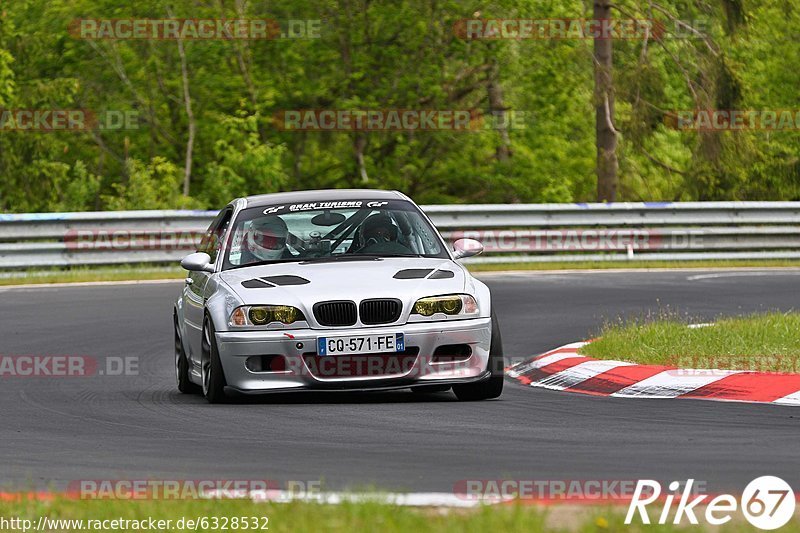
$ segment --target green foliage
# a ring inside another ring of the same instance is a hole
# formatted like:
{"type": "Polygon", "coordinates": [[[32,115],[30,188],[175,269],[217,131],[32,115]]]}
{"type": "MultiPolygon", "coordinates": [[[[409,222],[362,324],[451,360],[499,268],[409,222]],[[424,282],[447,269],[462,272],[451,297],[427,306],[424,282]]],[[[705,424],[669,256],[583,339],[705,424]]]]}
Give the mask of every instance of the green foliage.
{"type": "MultiPolygon", "coordinates": [[[[398,188],[424,203],[593,201],[596,195],[592,40],[463,40],[454,35],[454,25],[462,18],[587,18],[586,3],[507,0],[492,0],[477,7],[459,0],[371,2],[367,0],[298,0],[290,3],[210,2],[143,0],[128,4],[112,0],[15,0],[0,7],[0,109],[90,109],[101,117],[107,111],[138,112],[138,125],[120,129],[48,132],[0,131],[0,212],[192,207],[217,209],[233,197],[291,189],[331,187],[398,188]],[[67,31],[74,19],[171,18],[253,18],[322,20],[319,39],[186,41],[181,49],[175,40],[81,40],[67,31]],[[494,106],[526,117],[505,135],[493,125],[476,131],[284,132],[272,122],[277,111],[305,109],[437,109],[476,110],[488,116],[494,106]],[[188,196],[183,195],[190,127],[194,126],[188,196]],[[490,99],[490,85],[501,88],[500,102],[490,99]],[[184,97],[187,90],[191,99],[192,123],[184,97]]],[[[671,129],[667,119],[670,112],[699,108],[797,109],[800,52],[793,34],[800,20],[800,9],[785,0],[685,0],[653,10],[654,4],[625,0],[615,4],[614,16],[664,21],[667,32],[661,39],[622,39],[614,41],[615,128],[619,131],[620,200],[800,199],[800,133],[796,131],[695,132],[671,129]],[[689,22],[698,32],[681,29],[673,19],[689,22]]]]}
{"type": "Polygon", "coordinates": [[[277,191],[283,189],[288,183],[288,176],[283,167],[282,159],[286,151],[285,146],[262,142],[257,131],[258,115],[242,117],[221,116],[218,120],[224,126],[225,132],[215,143],[213,151],[214,157],[208,164],[199,196],[206,205],[224,205],[232,198],[252,194],[252,190],[263,191],[277,191]]]}
{"type": "Polygon", "coordinates": [[[0,48],[0,106],[6,106],[12,100],[14,91],[14,73],[11,67],[13,60],[12,55],[6,50],[0,48]]]}
{"type": "Polygon", "coordinates": [[[77,211],[98,205],[98,199],[101,183],[100,177],[89,172],[86,166],[82,161],[78,160],[74,164],[70,171],[61,175],[59,180],[55,180],[56,185],[55,189],[58,195],[58,200],[53,203],[53,210],[62,212],[77,211]]]}
{"type": "Polygon", "coordinates": [[[187,199],[182,199],[179,192],[182,176],[178,167],[173,163],[162,157],[155,157],[148,164],[132,158],[126,161],[126,173],[128,177],[126,182],[112,184],[114,194],[102,197],[105,204],[110,210],[130,210],[157,209],[162,206],[189,207],[187,199]]]}

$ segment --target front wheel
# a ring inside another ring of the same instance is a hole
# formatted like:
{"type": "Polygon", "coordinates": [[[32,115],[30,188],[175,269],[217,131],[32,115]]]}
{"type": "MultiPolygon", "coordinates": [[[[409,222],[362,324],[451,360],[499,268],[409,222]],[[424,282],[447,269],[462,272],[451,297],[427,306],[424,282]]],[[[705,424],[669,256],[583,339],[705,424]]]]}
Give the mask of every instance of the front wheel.
{"type": "Polygon", "coordinates": [[[189,368],[188,361],[183,346],[182,340],[179,333],[177,318],[174,318],[174,358],[176,375],[177,387],[180,392],[184,394],[191,394],[199,392],[200,388],[189,380],[189,368]]]}
{"type": "Polygon", "coordinates": [[[454,385],[453,390],[458,399],[462,401],[476,401],[490,399],[499,397],[502,393],[504,381],[504,364],[502,340],[498,321],[496,316],[492,316],[492,326],[490,350],[488,368],[491,373],[489,379],[476,383],[454,385]]]}
{"type": "Polygon", "coordinates": [[[227,399],[224,390],[226,383],[216,344],[213,324],[210,318],[207,316],[204,321],[202,343],[202,362],[201,366],[202,384],[202,393],[209,403],[224,403],[227,399]]]}

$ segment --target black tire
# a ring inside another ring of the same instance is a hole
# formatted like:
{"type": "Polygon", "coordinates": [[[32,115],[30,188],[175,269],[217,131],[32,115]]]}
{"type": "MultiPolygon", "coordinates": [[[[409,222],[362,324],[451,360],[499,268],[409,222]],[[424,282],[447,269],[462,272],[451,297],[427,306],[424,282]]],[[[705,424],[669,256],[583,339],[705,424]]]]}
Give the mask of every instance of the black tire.
{"type": "Polygon", "coordinates": [[[214,332],[214,327],[210,317],[206,316],[203,327],[202,348],[203,355],[201,376],[203,384],[202,388],[202,392],[207,401],[212,404],[219,403],[224,403],[227,399],[224,389],[226,383],[216,344],[214,332]]]}
{"type": "Polygon", "coordinates": [[[460,401],[477,401],[495,398],[499,397],[502,393],[504,382],[504,364],[502,340],[498,321],[496,316],[492,316],[492,333],[488,368],[492,375],[486,380],[476,383],[454,385],[453,390],[455,394],[460,401]]]}
{"type": "Polygon", "coordinates": [[[174,316],[174,350],[177,387],[180,392],[184,394],[195,394],[200,392],[201,388],[189,380],[189,365],[178,329],[177,317],[174,316]]]}
{"type": "Polygon", "coordinates": [[[420,386],[411,387],[411,391],[415,393],[433,393],[446,392],[451,389],[451,385],[424,385],[420,386]]]}

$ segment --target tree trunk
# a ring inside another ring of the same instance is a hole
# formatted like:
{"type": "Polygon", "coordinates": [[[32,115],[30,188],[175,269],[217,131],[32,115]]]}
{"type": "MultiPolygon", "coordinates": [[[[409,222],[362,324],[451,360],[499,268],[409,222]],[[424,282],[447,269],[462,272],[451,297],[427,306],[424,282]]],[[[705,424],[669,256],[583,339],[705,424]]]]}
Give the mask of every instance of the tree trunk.
{"type": "Polygon", "coordinates": [[[500,144],[497,146],[495,156],[499,162],[507,162],[512,155],[510,139],[507,127],[507,117],[502,88],[499,82],[499,66],[495,58],[491,58],[491,68],[489,72],[487,87],[490,115],[488,119],[493,121],[494,126],[500,137],[500,144]]]}
{"type": "Polygon", "coordinates": [[[364,153],[367,143],[367,139],[365,134],[361,132],[356,132],[354,138],[354,147],[359,176],[362,184],[367,184],[369,181],[369,177],[366,168],[364,153]]]}
{"type": "Polygon", "coordinates": [[[181,65],[182,80],[185,108],[187,114],[188,124],[188,136],[186,150],[183,187],[183,196],[189,197],[190,192],[191,177],[193,157],[193,148],[196,130],[196,125],[189,88],[189,77],[186,56],[182,40],[179,39],[177,42],[181,65]]]}
{"type": "MultiPolygon", "coordinates": [[[[596,164],[597,182],[597,199],[601,202],[612,202],[616,200],[618,184],[618,163],[616,151],[617,143],[617,133],[613,125],[614,113],[614,99],[612,69],[612,60],[613,42],[611,38],[600,33],[594,39],[594,78],[595,82],[594,99],[596,114],[596,146],[597,160],[596,164]]],[[[600,21],[611,19],[611,0],[594,0],[594,19],[600,21]]]]}

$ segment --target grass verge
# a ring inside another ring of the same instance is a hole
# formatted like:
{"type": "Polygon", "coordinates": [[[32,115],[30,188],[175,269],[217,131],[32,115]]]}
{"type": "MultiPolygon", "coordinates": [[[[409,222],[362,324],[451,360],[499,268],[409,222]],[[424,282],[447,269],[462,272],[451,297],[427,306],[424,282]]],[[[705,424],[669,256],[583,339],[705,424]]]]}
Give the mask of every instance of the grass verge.
{"type": "Polygon", "coordinates": [[[477,263],[468,265],[469,270],[474,272],[524,270],[599,270],[622,269],[672,269],[703,268],[707,269],[720,268],[740,268],[751,267],[755,268],[784,267],[800,267],[800,260],[740,260],[652,261],[630,260],[632,261],[603,261],[559,262],[525,262],[494,264],[477,263]]]}
{"type": "MultiPolygon", "coordinates": [[[[143,265],[117,268],[101,267],[80,267],[67,270],[57,269],[17,272],[0,272],[0,286],[35,284],[146,280],[174,279],[179,280],[185,278],[186,272],[178,267],[156,267],[143,265]]],[[[534,271],[553,270],[588,270],[633,269],[659,269],[672,268],[677,269],[696,268],[700,269],[725,268],[741,268],[800,267],[800,261],[782,260],[738,261],[633,261],[621,262],[557,262],[535,263],[469,264],[469,271],[480,272],[526,270],[534,271]]]]}
{"type": "Polygon", "coordinates": [[[664,313],[652,318],[606,324],[600,331],[598,340],[582,348],[580,352],[584,355],[600,359],[622,360],[643,364],[658,364],[671,365],[683,368],[708,368],[770,372],[800,372],[800,313],[772,312],[741,317],[721,318],[710,327],[689,328],[685,317],[664,313]]]}
{"type": "MultiPolygon", "coordinates": [[[[555,531],[576,532],[635,531],[651,533],[689,530],[685,527],[634,524],[624,525],[624,508],[581,505],[577,506],[564,505],[545,508],[516,505],[483,506],[476,509],[446,510],[432,508],[411,508],[379,503],[346,503],[336,506],[302,502],[282,503],[254,503],[249,500],[122,501],[118,500],[94,501],[57,500],[48,502],[34,501],[0,502],[0,519],[18,518],[30,521],[33,529],[41,517],[58,520],[82,520],[83,531],[100,529],[87,527],[89,520],[171,520],[156,531],[243,531],[244,527],[232,528],[234,517],[257,518],[259,528],[248,527],[248,531],[293,532],[328,532],[379,531],[383,533],[404,532],[524,532],[555,531]],[[187,520],[197,521],[204,518],[207,522],[196,527],[187,527],[187,520]],[[228,528],[222,528],[227,519],[228,528]]],[[[754,531],[744,520],[735,519],[722,527],[713,529],[718,532],[754,531]]],[[[46,530],[63,532],[80,531],[78,523],[67,524],[51,524],[46,530]]],[[[781,531],[800,533],[800,523],[796,518],[781,531]]],[[[106,531],[135,531],[143,528],[126,527],[112,528],[106,526],[106,531]]],[[[692,526],[691,531],[711,530],[710,527],[692,526]]],[[[23,531],[9,528],[2,531],[23,531]]]]}
{"type": "Polygon", "coordinates": [[[67,270],[55,270],[34,271],[15,273],[11,273],[7,276],[0,277],[0,286],[32,284],[70,283],[87,282],[116,281],[151,280],[173,279],[180,280],[186,277],[186,271],[178,267],[128,267],[124,268],[78,268],[67,270]]]}

